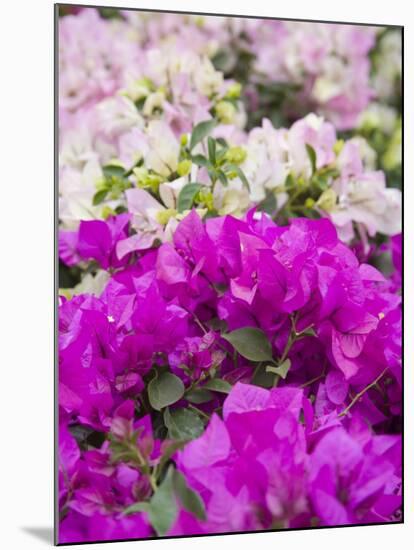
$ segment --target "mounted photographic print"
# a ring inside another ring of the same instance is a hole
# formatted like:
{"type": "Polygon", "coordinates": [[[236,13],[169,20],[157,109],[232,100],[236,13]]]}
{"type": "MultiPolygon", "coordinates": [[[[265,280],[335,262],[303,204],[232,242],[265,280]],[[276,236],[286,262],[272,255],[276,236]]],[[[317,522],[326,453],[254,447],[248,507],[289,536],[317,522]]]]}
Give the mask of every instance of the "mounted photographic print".
{"type": "Polygon", "coordinates": [[[397,27],[89,7],[63,4],[56,6],[56,183],[58,243],[56,401],[56,544],[287,530],[402,522],[402,152],[402,27],[397,27]]]}

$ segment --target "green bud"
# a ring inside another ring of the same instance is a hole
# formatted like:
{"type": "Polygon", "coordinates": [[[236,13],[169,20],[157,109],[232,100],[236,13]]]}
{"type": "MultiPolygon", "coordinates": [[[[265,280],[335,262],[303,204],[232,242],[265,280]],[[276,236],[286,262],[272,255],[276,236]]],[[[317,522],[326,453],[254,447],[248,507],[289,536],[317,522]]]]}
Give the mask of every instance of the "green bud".
{"type": "Polygon", "coordinates": [[[120,198],[122,191],[119,187],[120,186],[112,186],[109,196],[110,199],[112,200],[116,200],[120,198]]]}
{"type": "Polygon", "coordinates": [[[315,202],[313,198],[310,197],[306,199],[305,203],[305,207],[309,209],[312,209],[314,206],[315,202]]]}
{"type": "Polygon", "coordinates": [[[187,134],[182,134],[184,135],[181,135],[180,139],[180,143],[182,147],[184,147],[186,146],[188,142],[188,138],[187,134]]]}
{"type": "Polygon", "coordinates": [[[344,141],[343,139],[338,139],[334,145],[333,149],[335,154],[338,155],[339,155],[342,150],[344,145],[344,141]]]}
{"type": "Polygon", "coordinates": [[[140,184],[145,181],[148,176],[148,170],[144,167],[136,167],[133,169],[133,173],[136,178],[138,187],[142,185],[140,184]]]}
{"type": "Polygon", "coordinates": [[[211,191],[205,189],[201,189],[203,190],[200,190],[196,197],[196,202],[199,204],[204,204],[209,210],[213,210],[213,195],[211,191]]]}
{"type": "Polygon", "coordinates": [[[157,212],[156,216],[157,222],[161,224],[162,225],[166,225],[171,218],[176,216],[177,212],[175,209],[164,209],[166,210],[161,210],[157,212]]]}
{"type": "Polygon", "coordinates": [[[165,96],[167,95],[167,88],[164,86],[160,86],[156,91],[156,93],[159,93],[165,96]]]}
{"type": "Polygon", "coordinates": [[[72,290],[74,289],[64,288],[59,288],[59,295],[64,297],[68,300],[71,300],[72,296],[72,290]]]}
{"type": "Polygon", "coordinates": [[[141,86],[145,88],[149,91],[153,91],[154,89],[154,85],[152,81],[152,80],[147,77],[142,77],[136,81],[136,84],[141,86]]]}
{"type": "Polygon", "coordinates": [[[101,213],[103,219],[107,219],[109,216],[114,215],[116,214],[114,210],[107,205],[104,205],[101,213]]]}
{"type": "Polygon", "coordinates": [[[107,182],[105,178],[101,178],[97,180],[95,184],[96,190],[99,191],[100,191],[108,188],[107,182]]]}
{"type": "Polygon", "coordinates": [[[133,100],[136,101],[145,98],[154,91],[154,85],[150,79],[144,77],[135,81],[130,87],[127,91],[133,100]]]}
{"type": "Polygon", "coordinates": [[[240,97],[242,89],[242,85],[238,82],[236,82],[231,85],[227,91],[226,97],[234,99],[238,99],[240,97]]]}
{"type": "Polygon", "coordinates": [[[150,187],[153,192],[156,193],[158,192],[160,184],[164,181],[164,178],[158,175],[154,174],[150,174],[147,180],[147,187],[150,187]]]}
{"type": "Polygon", "coordinates": [[[334,190],[330,188],[324,191],[319,198],[317,202],[317,206],[323,210],[328,213],[333,211],[336,205],[337,196],[334,190]]]}
{"type": "Polygon", "coordinates": [[[241,147],[236,146],[238,147],[232,147],[226,152],[225,157],[228,162],[239,165],[240,164],[242,164],[245,160],[247,156],[247,154],[246,150],[241,147]]]}
{"type": "Polygon", "coordinates": [[[223,124],[228,124],[232,123],[236,114],[236,109],[233,104],[227,101],[222,100],[217,103],[215,107],[215,111],[216,115],[220,122],[225,123],[223,124]]]}
{"type": "Polygon", "coordinates": [[[189,174],[190,171],[192,166],[192,162],[189,160],[184,160],[179,163],[177,168],[177,172],[179,176],[184,176],[188,174],[189,174]]]}
{"type": "Polygon", "coordinates": [[[149,171],[144,167],[137,167],[133,169],[133,173],[136,178],[136,183],[137,187],[142,188],[151,188],[152,191],[157,192],[160,184],[163,180],[162,176],[155,174],[147,172],[149,171]]]}

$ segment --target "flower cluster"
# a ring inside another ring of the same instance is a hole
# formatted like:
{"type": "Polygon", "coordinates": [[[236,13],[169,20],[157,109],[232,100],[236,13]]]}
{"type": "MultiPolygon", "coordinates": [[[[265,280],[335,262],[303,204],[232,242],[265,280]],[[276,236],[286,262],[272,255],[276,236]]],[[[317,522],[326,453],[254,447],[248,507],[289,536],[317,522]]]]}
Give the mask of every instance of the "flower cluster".
{"type": "Polygon", "coordinates": [[[223,404],[223,421],[215,414],[203,435],[190,443],[178,453],[177,466],[202,496],[207,509],[207,522],[200,521],[183,509],[170,531],[175,534],[190,534],[323,525],[342,525],[380,521],[391,514],[401,502],[398,478],[400,474],[398,460],[401,442],[398,436],[373,435],[362,420],[354,415],[352,424],[346,426],[332,415],[314,416],[311,404],[299,388],[277,388],[270,391],[256,386],[237,383],[223,404]],[[304,423],[299,420],[301,411],[305,412],[304,423]]]}
{"type": "Polygon", "coordinates": [[[387,69],[388,58],[398,58],[398,31],[366,27],[79,8],[68,8],[59,21],[59,515],[59,543],[401,521],[402,505],[401,436],[402,417],[401,310],[402,267],[399,78],[398,63],[387,69]]]}
{"type": "Polygon", "coordinates": [[[139,52],[134,46],[134,42],[128,39],[128,27],[121,21],[104,21],[95,10],[83,10],[78,15],[63,17],[59,24],[59,96],[60,118],[61,124],[68,124],[70,120],[70,114],[76,112],[83,111],[101,99],[112,95],[120,86],[130,65],[136,64],[139,60],[138,56],[139,52]]]}
{"type": "Polygon", "coordinates": [[[357,116],[367,105],[373,94],[369,79],[370,63],[367,55],[375,43],[375,29],[371,27],[317,24],[311,26],[306,23],[266,21],[256,23],[251,31],[252,46],[256,56],[253,67],[265,81],[273,81],[276,74],[279,81],[301,86],[297,101],[304,101],[310,109],[314,108],[334,122],[339,129],[347,129],[355,126],[357,116]]]}
{"type": "MultiPolygon", "coordinates": [[[[61,220],[69,227],[76,226],[79,220],[114,214],[120,208],[125,208],[135,216],[135,223],[141,232],[168,236],[171,226],[175,227],[182,211],[196,204],[205,213],[216,215],[232,214],[240,217],[253,205],[264,207],[279,220],[299,215],[330,217],[347,243],[357,236],[365,249],[369,248],[368,238],[378,234],[393,236],[401,232],[401,191],[387,187],[384,172],[374,169],[373,158],[375,154],[363,138],[356,136],[346,141],[338,140],[334,126],[311,113],[288,128],[275,129],[269,120],[264,119],[261,126],[245,134],[232,126],[219,124],[213,118],[197,123],[191,133],[184,133],[178,138],[172,126],[162,119],[149,121],[138,127],[139,114],[126,98],[119,98],[119,107],[133,109],[127,131],[120,133],[112,144],[113,160],[94,150],[73,152],[72,143],[62,149],[63,160],[61,165],[60,210],[61,220]]],[[[77,139],[75,131],[69,139],[77,139]]]]}
{"type": "MultiPolygon", "coordinates": [[[[158,430],[169,439],[183,441],[201,435],[208,420],[207,431],[177,455],[177,468],[206,505],[207,523],[184,511],[164,531],[152,522],[152,528],[160,534],[209,532],[268,528],[272,526],[309,525],[316,514],[321,525],[379,520],[388,502],[396,513],[400,484],[397,480],[398,437],[386,435],[401,414],[400,299],[388,290],[388,282],[374,267],[362,263],[338,238],[331,221],[296,219],[288,226],[276,226],[268,215],[249,212],[245,221],[228,216],[202,221],[194,209],[178,225],[171,240],[154,249],[151,241],[137,245],[128,213],[102,221],[83,221],[78,231],[61,234],[61,258],[70,263],[93,261],[111,275],[99,297],[82,293],[69,299],[60,298],[60,408],[71,430],[81,427],[107,440],[98,450],[87,451],[80,464],[90,471],[89,458],[99,456],[100,467],[104,468],[103,493],[96,496],[99,485],[88,478],[78,495],[76,478],[64,491],[68,519],[62,522],[63,533],[77,519],[84,538],[97,513],[110,523],[132,505],[134,500],[147,502],[148,493],[136,494],[141,485],[158,487],[155,455],[142,463],[132,461],[128,453],[140,448],[141,422],[150,422],[148,414],[135,422],[149,407],[156,411],[158,430]],[[129,477],[126,495],[117,489],[119,470],[109,466],[125,456],[129,477]],[[345,450],[332,457],[328,447],[340,439],[352,455],[352,464],[336,466],[345,450]],[[90,484],[98,502],[91,512],[79,504],[90,484]],[[253,459],[262,479],[242,483],[253,459]],[[320,489],[320,470],[330,469],[333,479],[320,489]],[[290,401],[296,416],[272,398],[290,401]],[[220,514],[221,506],[229,507],[235,515],[220,514]],[[306,422],[300,422],[298,414],[303,405],[306,422]],[[245,419],[229,414],[251,411],[245,419]],[[129,429],[117,417],[127,414],[129,429]],[[333,507],[322,512],[327,498],[333,507]],[[225,426],[216,415],[222,410],[225,426]],[[121,442],[114,447],[113,432],[121,442]],[[349,493],[334,500],[345,488],[349,493]],[[120,494],[121,503],[109,497],[120,494]],[[370,493],[371,476],[376,490],[370,493]],[[377,468],[384,476],[377,480],[377,468]],[[377,436],[369,426],[377,427],[377,436]]],[[[124,536],[142,537],[152,529],[139,506],[136,527],[126,520],[124,536]]]]}

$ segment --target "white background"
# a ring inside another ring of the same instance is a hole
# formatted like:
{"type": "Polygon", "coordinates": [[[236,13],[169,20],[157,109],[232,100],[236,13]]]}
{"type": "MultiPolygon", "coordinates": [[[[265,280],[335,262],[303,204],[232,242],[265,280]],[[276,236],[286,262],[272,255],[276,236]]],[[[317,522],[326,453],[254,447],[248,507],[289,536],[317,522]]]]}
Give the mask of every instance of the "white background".
{"type": "MultiPolygon", "coordinates": [[[[53,515],[53,227],[53,4],[51,0],[9,0],[0,6],[0,137],[0,374],[0,547],[7,550],[44,548],[51,544],[50,532],[53,515]]],[[[293,0],[277,3],[261,0],[251,3],[234,0],[115,0],[111,1],[100,0],[101,5],[217,12],[405,25],[406,74],[405,139],[406,161],[405,192],[406,232],[405,345],[406,473],[406,524],[402,525],[251,535],[122,543],[93,546],[108,549],[139,547],[153,549],[222,548],[248,548],[255,544],[265,549],[277,546],[286,550],[306,547],[321,550],[333,547],[338,550],[370,546],[376,550],[411,547],[414,539],[413,412],[412,402],[413,382],[413,260],[412,256],[414,163],[413,137],[413,68],[414,21],[408,0],[363,1],[359,0],[293,0]]]]}

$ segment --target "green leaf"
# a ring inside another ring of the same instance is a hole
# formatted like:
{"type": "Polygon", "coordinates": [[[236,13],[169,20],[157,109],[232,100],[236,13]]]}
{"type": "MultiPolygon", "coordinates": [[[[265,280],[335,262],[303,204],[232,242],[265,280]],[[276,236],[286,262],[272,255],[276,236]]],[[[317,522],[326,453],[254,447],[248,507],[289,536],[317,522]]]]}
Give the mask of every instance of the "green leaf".
{"type": "Polygon", "coordinates": [[[80,444],[85,443],[87,439],[90,435],[94,433],[94,431],[92,427],[81,425],[73,425],[68,427],[70,433],[75,439],[78,444],[80,444]]]}
{"type": "Polygon", "coordinates": [[[261,386],[259,387],[269,388],[273,387],[274,383],[274,375],[266,371],[263,365],[259,363],[257,368],[255,370],[251,382],[254,385],[261,386]]]}
{"type": "Polygon", "coordinates": [[[217,174],[218,178],[223,185],[226,186],[228,185],[228,182],[227,177],[223,171],[219,170],[218,169],[217,174]]]}
{"type": "Polygon", "coordinates": [[[226,165],[226,168],[236,172],[242,183],[246,189],[250,192],[250,186],[246,177],[244,173],[238,165],[230,163],[226,165]]]}
{"type": "Polygon", "coordinates": [[[231,392],[232,386],[230,383],[222,379],[219,379],[215,378],[217,379],[212,379],[207,382],[207,383],[203,385],[203,388],[207,388],[209,390],[227,394],[231,392]]]}
{"type": "Polygon", "coordinates": [[[310,160],[312,169],[312,173],[313,175],[316,171],[316,153],[312,146],[308,145],[310,144],[305,144],[308,156],[310,160]]]}
{"type": "Polygon", "coordinates": [[[178,409],[171,411],[167,408],[164,412],[164,420],[165,424],[168,429],[168,434],[171,439],[180,440],[189,440],[197,438],[204,431],[204,424],[198,415],[194,411],[187,409],[178,409]]]}
{"type": "Polygon", "coordinates": [[[170,441],[166,440],[163,444],[162,449],[163,449],[163,453],[159,462],[159,469],[161,472],[163,468],[168,462],[177,450],[182,449],[185,443],[186,442],[180,441],[170,441]]]}
{"type": "Polygon", "coordinates": [[[210,167],[211,165],[208,159],[204,156],[200,154],[199,154],[191,157],[192,162],[197,165],[199,166],[206,167],[210,167]]]}
{"type": "Polygon", "coordinates": [[[289,370],[291,366],[291,361],[288,357],[282,364],[277,367],[272,366],[270,365],[266,367],[266,372],[270,372],[276,374],[281,377],[281,378],[286,379],[289,370]]]}
{"type": "Polygon", "coordinates": [[[150,504],[149,502],[139,502],[133,504],[126,508],[123,512],[124,515],[129,515],[140,512],[149,512],[150,504]]]}
{"type": "Polygon", "coordinates": [[[274,193],[270,192],[263,201],[259,203],[258,208],[259,211],[262,211],[272,215],[275,213],[277,206],[277,202],[274,193]]]}
{"type": "Polygon", "coordinates": [[[185,477],[177,470],[174,471],[173,481],[174,491],[178,499],[185,510],[193,515],[200,520],[206,520],[206,513],[204,503],[199,494],[188,486],[185,477]]]}
{"type": "Polygon", "coordinates": [[[228,145],[225,139],[221,137],[220,137],[216,139],[216,142],[219,144],[226,150],[228,149],[228,145]]]}
{"type": "Polygon", "coordinates": [[[329,188],[329,184],[326,178],[315,175],[312,179],[312,186],[319,192],[324,191],[329,188]]]}
{"type": "Polygon", "coordinates": [[[210,162],[213,164],[213,167],[216,163],[216,145],[215,140],[211,137],[209,135],[207,143],[208,145],[208,153],[210,162]]]}
{"type": "Polygon", "coordinates": [[[216,124],[216,121],[214,119],[201,122],[194,127],[191,137],[190,144],[190,151],[199,143],[212,131],[216,124]]]}
{"type": "Polygon", "coordinates": [[[124,20],[124,19],[118,8],[100,7],[98,7],[100,16],[104,19],[117,19],[124,20]]]}
{"type": "Polygon", "coordinates": [[[316,333],[313,327],[310,327],[301,332],[297,334],[299,334],[299,338],[306,337],[315,337],[316,335],[316,333]]]}
{"type": "Polygon", "coordinates": [[[115,164],[113,165],[110,164],[105,166],[102,169],[105,177],[114,177],[121,178],[125,176],[125,169],[121,166],[115,164]]]}
{"type": "Polygon", "coordinates": [[[285,182],[285,186],[287,190],[291,190],[295,188],[296,184],[296,183],[295,179],[291,173],[289,173],[286,178],[285,182]]]}
{"type": "Polygon", "coordinates": [[[120,205],[115,208],[115,212],[118,214],[120,214],[128,212],[127,208],[126,208],[122,205],[120,205]]]}
{"type": "Polygon", "coordinates": [[[93,197],[93,201],[92,202],[94,206],[96,206],[102,203],[105,199],[107,195],[109,190],[107,189],[104,189],[97,191],[93,197]]]}
{"type": "Polygon", "coordinates": [[[185,399],[191,403],[198,404],[200,404],[208,402],[212,400],[213,399],[213,395],[211,392],[206,389],[201,388],[197,388],[190,391],[185,395],[185,399]]]}
{"type": "Polygon", "coordinates": [[[183,383],[180,378],[169,372],[165,372],[151,381],[148,386],[148,395],[151,406],[155,409],[159,410],[178,401],[184,394],[185,389],[183,383]]]}
{"type": "MultiPolygon", "coordinates": [[[[224,332],[228,330],[227,322],[224,320],[215,317],[206,322],[206,325],[215,331],[219,331],[224,332]]],[[[219,293],[219,290],[216,286],[216,289],[219,293]]]]}
{"type": "MultiPolygon", "coordinates": [[[[228,150],[229,149],[227,145],[225,145],[219,150],[217,151],[216,149],[216,162],[219,166],[225,159],[225,157],[228,150]]],[[[218,141],[219,140],[216,140],[216,144],[218,141]]]]}
{"type": "Polygon", "coordinates": [[[177,202],[178,211],[182,212],[191,208],[193,204],[195,198],[200,189],[204,186],[198,183],[189,183],[182,188],[179,194],[177,202]]]}
{"type": "Polygon", "coordinates": [[[159,536],[165,535],[171,527],[177,517],[178,511],[177,504],[174,492],[173,478],[174,474],[174,470],[171,466],[167,472],[165,478],[152,497],[149,503],[148,515],[151,524],[159,536]]]}
{"type": "Polygon", "coordinates": [[[212,59],[212,62],[215,68],[215,69],[220,71],[225,72],[226,68],[227,70],[230,62],[231,65],[231,60],[229,61],[230,55],[229,57],[229,52],[227,52],[223,50],[219,50],[214,56],[212,59]]]}
{"type": "Polygon", "coordinates": [[[215,182],[217,180],[218,176],[218,171],[214,168],[209,168],[208,171],[209,176],[212,181],[215,182]]]}
{"type": "Polygon", "coordinates": [[[231,343],[238,353],[247,359],[254,361],[259,361],[272,360],[272,347],[265,334],[262,330],[254,327],[246,327],[235,330],[230,333],[222,335],[224,339],[231,343]]]}

